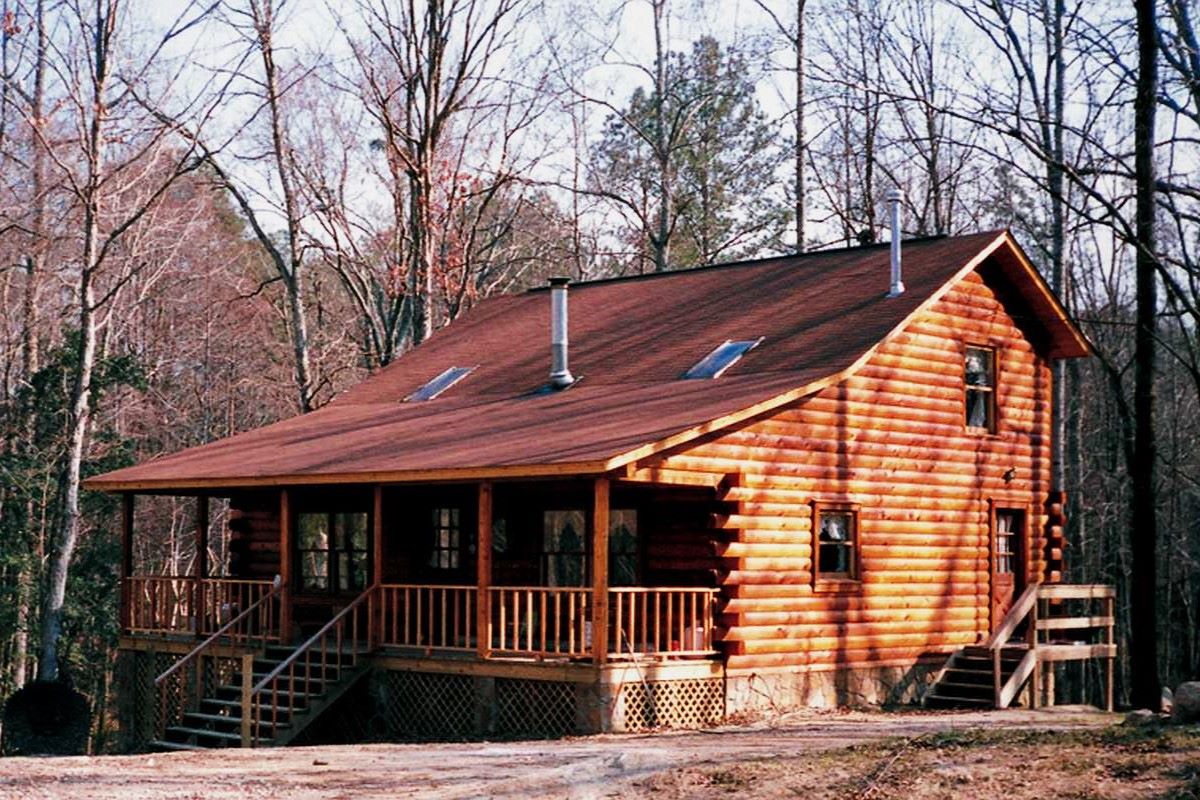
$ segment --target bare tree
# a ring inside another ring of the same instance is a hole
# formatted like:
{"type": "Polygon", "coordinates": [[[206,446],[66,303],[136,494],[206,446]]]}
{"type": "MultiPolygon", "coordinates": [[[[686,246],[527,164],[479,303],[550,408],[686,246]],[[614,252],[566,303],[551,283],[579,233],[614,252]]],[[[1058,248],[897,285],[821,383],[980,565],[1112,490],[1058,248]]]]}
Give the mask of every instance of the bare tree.
{"type": "MultiPolygon", "coordinates": [[[[120,0],[95,0],[91,3],[60,7],[58,22],[66,31],[62,40],[50,42],[46,68],[53,73],[74,133],[75,158],[49,146],[39,122],[29,119],[45,153],[78,207],[77,268],[73,280],[73,322],[77,327],[74,372],[71,382],[65,454],[42,620],[39,678],[51,681],[59,672],[58,648],[69,570],[83,524],[79,503],[82,462],[88,445],[98,338],[105,321],[104,312],[138,267],[137,261],[119,258],[122,241],[160,201],[174,182],[198,166],[193,151],[180,143],[173,127],[138,114],[137,95],[151,84],[166,87],[164,94],[175,92],[179,73],[150,76],[173,41],[201,23],[206,13],[198,3],[187,3],[164,35],[136,60],[129,58],[133,46],[128,5],[120,0]]],[[[184,100],[183,108],[199,122],[212,113],[213,104],[184,100]]]]}

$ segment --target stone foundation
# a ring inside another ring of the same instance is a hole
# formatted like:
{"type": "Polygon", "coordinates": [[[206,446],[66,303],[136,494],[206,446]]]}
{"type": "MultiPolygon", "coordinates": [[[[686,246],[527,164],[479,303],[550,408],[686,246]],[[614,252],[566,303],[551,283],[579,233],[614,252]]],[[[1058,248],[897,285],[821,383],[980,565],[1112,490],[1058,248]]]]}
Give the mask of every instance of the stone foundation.
{"type": "Polygon", "coordinates": [[[783,711],[804,708],[827,709],[841,707],[885,707],[919,703],[945,661],[941,659],[907,666],[881,666],[798,672],[775,672],[726,675],[726,713],[783,711]]]}

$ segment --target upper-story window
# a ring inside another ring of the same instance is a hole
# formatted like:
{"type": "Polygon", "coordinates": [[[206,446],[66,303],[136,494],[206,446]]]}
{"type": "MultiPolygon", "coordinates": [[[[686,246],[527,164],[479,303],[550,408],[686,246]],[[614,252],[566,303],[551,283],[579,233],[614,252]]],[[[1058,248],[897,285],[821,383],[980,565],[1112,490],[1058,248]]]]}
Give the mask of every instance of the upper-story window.
{"type": "Polygon", "coordinates": [[[964,363],[965,393],[965,416],[966,426],[970,429],[995,434],[997,417],[996,398],[996,351],[992,348],[968,346],[965,351],[964,363]]]}

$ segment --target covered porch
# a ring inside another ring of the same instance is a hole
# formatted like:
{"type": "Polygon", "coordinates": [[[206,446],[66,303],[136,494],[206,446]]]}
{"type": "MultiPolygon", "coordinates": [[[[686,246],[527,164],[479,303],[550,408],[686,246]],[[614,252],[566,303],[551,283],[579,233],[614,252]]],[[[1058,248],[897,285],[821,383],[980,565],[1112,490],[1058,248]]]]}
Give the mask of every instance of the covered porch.
{"type": "Polygon", "coordinates": [[[124,494],[124,556],[122,562],[122,632],[130,647],[144,647],[148,641],[194,641],[219,633],[230,642],[295,645],[308,639],[349,608],[342,647],[375,653],[391,662],[408,659],[441,664],[468,661],[586,664],[717,660],[721,530],[713,525],[723,508],[713,487],[655,484],[606,476],[413,484],[255,488],[196,494],[194,570],[188,575],[134,575],[132,556],[136,499],[133,493],[124,494]],[[220,564],[210,564],[209,503],[215,496],[228,498],[227,554],[220,564]]]}

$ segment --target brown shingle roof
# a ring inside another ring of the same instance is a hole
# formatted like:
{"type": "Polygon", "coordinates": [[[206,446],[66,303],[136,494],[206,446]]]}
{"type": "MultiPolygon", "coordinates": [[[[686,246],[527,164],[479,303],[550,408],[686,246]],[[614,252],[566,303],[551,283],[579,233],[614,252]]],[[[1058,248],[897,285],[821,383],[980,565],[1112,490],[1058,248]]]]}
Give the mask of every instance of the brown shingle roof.
{"type": "Polygon", "coordinates": [[[1084,355],[1086,345],[1006,233],[992,233],[904,242],[904,295],[887,299],[889,253],[885,245],[830,251],[637,278],[575,284],[570,299],[571,370],[582,380],[564,392],[538,395],[549,370],[549,301],[543,290],[490,299],[321,410],[91,479],[91,489],[192,488],[290,483],[601,471],[773,405],[810,393],[850,370],[911,316],[974,266],[985,252],[1011,278],[1048,334],[1050,355],[1084,355]],[[680,375],[723,340],[765,339],[717,380],[681,380],[680,375]],[[406,403],[402,399],[450,366],[477,366],[473,372],[434,401],[406,403]]]}

